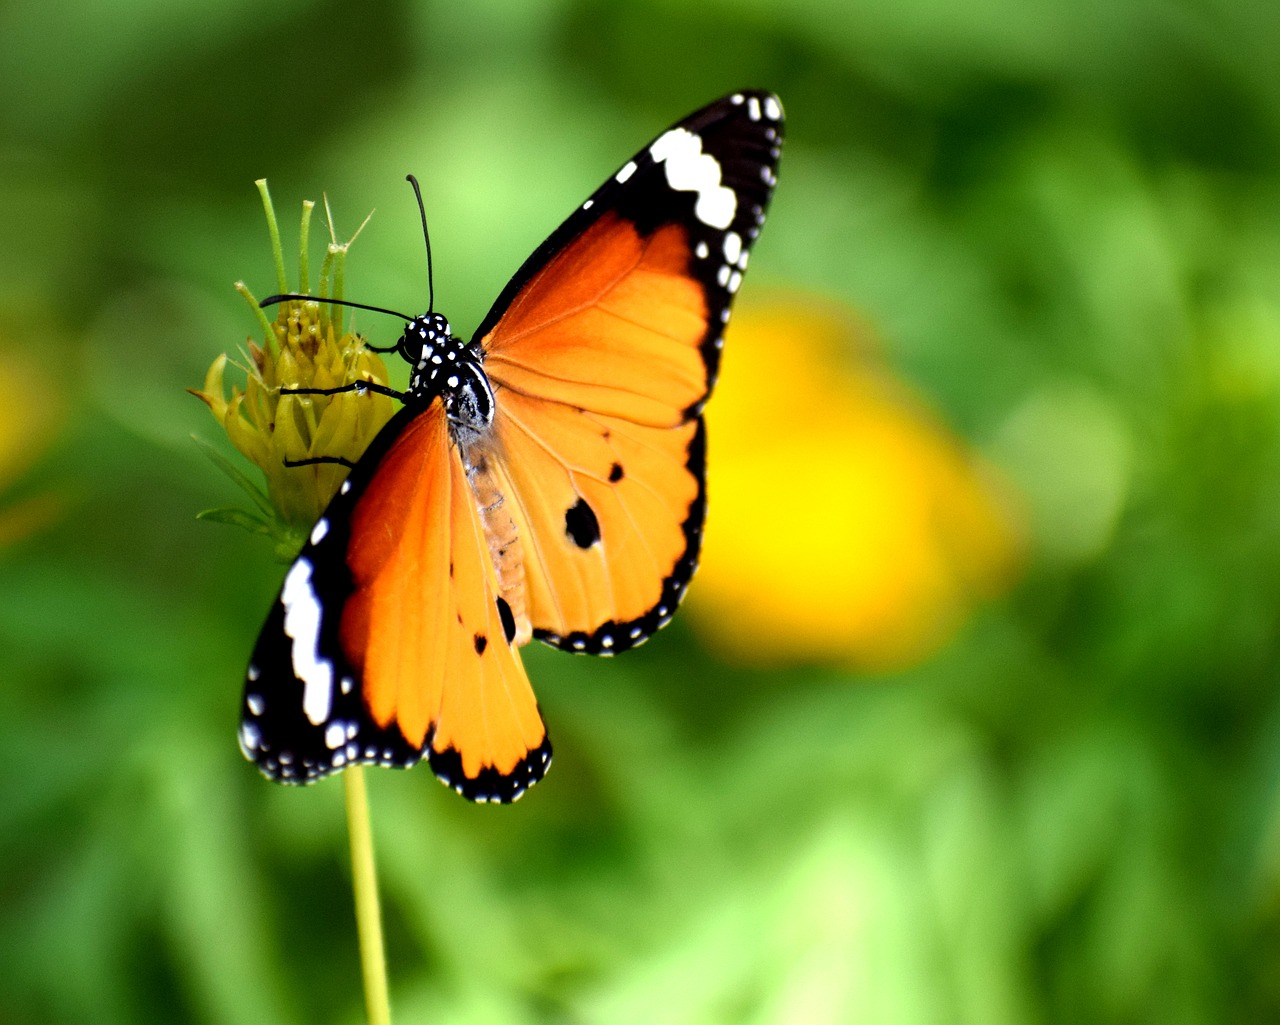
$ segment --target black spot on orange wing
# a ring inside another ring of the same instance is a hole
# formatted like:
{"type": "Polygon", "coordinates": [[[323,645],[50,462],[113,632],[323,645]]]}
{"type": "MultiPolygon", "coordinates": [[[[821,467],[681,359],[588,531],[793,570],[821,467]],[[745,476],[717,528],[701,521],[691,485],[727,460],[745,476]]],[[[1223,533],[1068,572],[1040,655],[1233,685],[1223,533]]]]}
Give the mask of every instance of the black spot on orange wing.
{"type": "Polygon", "coordinates": [[[509,604],[505,599],[500,596],[496,600],[496,606],[507,643],[511,644],[516,634],[516,624],[514,616],[509,604]]]}
{"type": "Polygon", "coordinates": [[[473,641],[474,649],[477,655],[483,655],[488,643],[487,637],[483,634],[475,634],[473,641]]]}
{"type": "Polygon", "coordinates": [[[599,523],[594,512],[584,499],[580,498],[565,514],[565,529],[568,536],[579,548],[586,549],[598,543],[601,537],[599,523]]]}
{"type": "Polygon", "coordinates": [[[624,475],[623,467],[618,463],[612,463],[608,477],[609,483],[617,483],[623,479],[624,475]]]}

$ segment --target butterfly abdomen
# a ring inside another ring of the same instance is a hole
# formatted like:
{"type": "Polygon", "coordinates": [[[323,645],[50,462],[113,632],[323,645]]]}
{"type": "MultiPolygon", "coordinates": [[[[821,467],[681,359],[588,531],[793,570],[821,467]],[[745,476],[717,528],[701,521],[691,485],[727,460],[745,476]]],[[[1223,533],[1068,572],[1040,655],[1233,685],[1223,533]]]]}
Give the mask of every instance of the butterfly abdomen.
{"type": "Polygon", "coordinates": [[[506,601],[515,625],[514,645],[522,646],[532,638],[532,629],[527,612],[523,553],[518,530],[484,444],[480,443],[460,448],[466,473],[480,516],[489,550],[497,575],[501,599],[506,601]]]}

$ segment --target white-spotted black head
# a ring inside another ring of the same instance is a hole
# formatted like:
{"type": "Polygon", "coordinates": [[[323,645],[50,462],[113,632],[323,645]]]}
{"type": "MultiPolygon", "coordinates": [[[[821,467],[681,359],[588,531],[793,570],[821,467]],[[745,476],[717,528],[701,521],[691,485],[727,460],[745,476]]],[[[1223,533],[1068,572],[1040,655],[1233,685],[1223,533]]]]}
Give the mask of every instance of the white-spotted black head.
{"type": "Polygon", "coordinates": [[[403,334],[395,348],[411,367],[410,392],[417,394],[440,394],[441,388],[435,383],[464,356],[466,346],[464,342],[452,334],[451,325],[441,313],[429,312],[415,317],[407,323],[403,334]]]}

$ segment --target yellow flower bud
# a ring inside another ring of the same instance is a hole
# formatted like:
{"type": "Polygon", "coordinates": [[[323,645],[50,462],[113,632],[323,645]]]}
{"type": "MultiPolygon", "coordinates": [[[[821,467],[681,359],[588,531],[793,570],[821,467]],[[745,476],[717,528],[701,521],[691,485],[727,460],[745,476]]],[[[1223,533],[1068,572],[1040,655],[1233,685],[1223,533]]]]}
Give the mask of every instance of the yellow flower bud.
{"type": "MultiPolygon", "coordinates": [[[[243,391],[235,384],[226,392],[227,355],[217,356],[206,375],[203,390],[192,392],[206,403],[236,449],[263,471],[275,522],[260,525],[285,548],[317,519],[346,476],[348,468],[337,462],[315,462],[299,466],[290,464],[315,459],[357,461],[370,441],[395,412],[395,402],[385,395],[352,391],[329,395],[290,394],[296,389],[337,389],[361,380],[387,385],[387,371],[380,357],[366,348],[363,337],[343,330],[342,310],[323,301],[340,281],[348,244],[331,243],[316,299],[282,301],[273,320],[260,310],[246,286],[237,286],[258,312],[264,344],[248,341],[243,391]]],[[[274,215],[264,181],[259,185],[274,244],[280,292],[287,292],[274,215]]],[[[237,522],[256,521],[253,515],[220,510],[208,516],[237,522]]],[[[302,236],[305,240],[311,204],[304,205],[302,236]]],[[[299,293],[308,294],[304,255],[299,293]]]]}

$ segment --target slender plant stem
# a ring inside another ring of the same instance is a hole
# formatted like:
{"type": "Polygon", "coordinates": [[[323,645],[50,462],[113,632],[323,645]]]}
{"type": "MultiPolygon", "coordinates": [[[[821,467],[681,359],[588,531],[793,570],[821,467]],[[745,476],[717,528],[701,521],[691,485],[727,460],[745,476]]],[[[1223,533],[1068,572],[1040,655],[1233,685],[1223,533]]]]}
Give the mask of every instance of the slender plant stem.
{"type": "Polygon", "coordinates": [[[369,1025],[391,1025],[385,956],[372,836],[366,788],[362,766],[349,766],[343,774],[350,839],[355,907],[367,1012],[369,1025]]]}
{"type": "Polygon", "coordinates": [[[311,286],[309,276],[309,239],[310,223],[315,204],[313,200],[303,200],[302,207],[299,252],[299,275],[300,289],[303,294],[311,294],[311,286]]]}
{"type": "Polygon", "coordinates": [[[285,293],[289,291],[287,281],[281,237],[265,177],[255,182],[261,196],[267,221],[277,279],[277,293],[285,293]]]}

